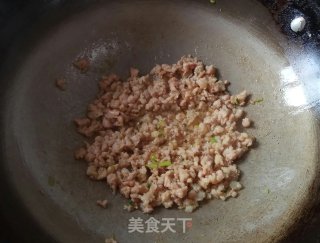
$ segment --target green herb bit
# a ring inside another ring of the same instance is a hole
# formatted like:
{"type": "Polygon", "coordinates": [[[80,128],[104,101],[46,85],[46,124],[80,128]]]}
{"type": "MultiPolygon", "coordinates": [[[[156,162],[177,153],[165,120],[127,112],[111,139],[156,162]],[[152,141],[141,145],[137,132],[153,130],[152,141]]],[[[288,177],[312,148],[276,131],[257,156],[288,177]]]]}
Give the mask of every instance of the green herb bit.
{"type": "Polygon", "coordinates": [[[212,138],[211,136],[210,143],[215,144],[213,143],[217,143],[217,139],[214,135],[212,138]]]}
{"type": "Polygon", "coordinates": [[[159,120],[157,126],[158,128],[162,128],[166,126],[166,124],[164,120],[159,120]]]}
{"type": "Polygon", "coordinates": [[[128,201],[128,204],[132,206],[134,203],[130,198],[128,201]]]}
{"type": "Polygon", "coordinates": [[[157,163],[158,161],[157,156],[154,154],[152,154],[150,158],[151,162],[153,162],[157,163]]]}
{"type": "Polygon", "coordinates": [[[162,137],[165,135],[164,128],[160,128],[159,131],[159,136],[162,137]]]}
{"type": "Polygon", "coordinates": [[[173,164],[172,163],[172,162],[168,160],[165,160],[159,163],[159,167],[167,167],[173,164]]]}
{"type": "Polygon", "coordinates": [[[216,2],[216,0],[210,0],[211,5],[212,4],[215,4],[216,2]]]}
{"type": "Polygon", "coordinates": [[[151,169],[156,169],[158,166],[157,162],[152,162],[148,164],[147,163],[147,167],[151,169]]]}
{"type": "Polygon", "coordinates": [[[232,97],[231,100],[231,104],[235,105],[239,105],[240,103],[240,102],[238,97],[232,97]]]}
{"type": "Polygon", "coordinates": [[[151,185],[151,183],[147,183],[147,188],[150,189],[151,185]]]}
{"type": "Polygon", "coordinates": [[[264,99],[262,98],[258,99],[257,99],[252,102],[252,104],[255,104],[253,105],[260,103],[264,101],[264,99]]]}

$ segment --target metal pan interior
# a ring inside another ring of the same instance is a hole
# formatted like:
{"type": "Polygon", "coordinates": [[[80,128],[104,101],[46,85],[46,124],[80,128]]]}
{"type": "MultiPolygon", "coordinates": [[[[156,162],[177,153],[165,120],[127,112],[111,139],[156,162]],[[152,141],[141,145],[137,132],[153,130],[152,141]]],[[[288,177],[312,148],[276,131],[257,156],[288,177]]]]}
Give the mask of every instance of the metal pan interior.
{"type": "Polygon", "coordinates": [[[257,1],[221,1],[214,5],[206,1],[111,1],[88,7],[84,10],[71,12],[49,28],[32,30],[42,33],[25,55],[19,57],[22,61],[17,66],[11,58],[10,88],[6,91],[3,128],[4,149],[2,170],[7,174],[6,180],[15,198],[15,204],[21,205],[51,238],[59,242],[100,242],[114,234],[118,242],[212,242],[265,242],[282,238],[310,205],[313,187],[317,183],[318,167],[318,130],[313,112],[303,107],[308,101],[307,92],[295,85],[298,79],[281,44],[286,41],[277,28],[267,10],[257,1]],[[219,68],[221,77],[231,81],[230,91],[234,93],[246,89],[257,98],[263,98],[264,102],[246,109],[255,123],[249,132],[257,137],[258,144],[239,165],[243,175],[241,179],[245,187],[238,198],[224,202],[215,200],[205,203],[191,215],[176,209],[158,209],[152,215],[158,219],[166,217],[191,217],[194,225],[184,234],[181,227],[177,233],[151,234],[128,234],[127,227],[130,217],[139,217],[146,219],[151,217],[138,211],[131,213],[122,210],[126,200],[119,195],[113,195],[105,183],[91,182],[85,176],[86,164],[74,160],[72,151],[84,141],[76,132],[72,120],[84,114],[87,104],[96,96],[98,79],[105,73],[116,72],[125,78],[131,65],[146,73],[156,64],[173,63],[187,53],[219,68]],[[72,62],[82,54],[90,57],[91,67],[88,73],[82,74],[72,66],[72,62]],[[67,81],[67,90],[62,92],[55,88],[54,80],[64,76],[67,81]],[[96,200],[107,197],[111,205],[105,211],[95,205],[96,200]]]}

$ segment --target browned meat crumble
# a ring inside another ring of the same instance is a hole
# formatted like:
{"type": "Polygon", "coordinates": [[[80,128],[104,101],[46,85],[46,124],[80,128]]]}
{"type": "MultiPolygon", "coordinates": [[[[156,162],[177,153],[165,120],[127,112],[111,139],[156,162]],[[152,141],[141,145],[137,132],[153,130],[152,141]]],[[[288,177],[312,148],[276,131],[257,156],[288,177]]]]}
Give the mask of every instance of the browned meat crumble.
{"type": "Polygon", "coordinates": [[[242,187],[238,180],[240,172],[235,163],[252,145],[254,138],[246,133],[237,130],[238,126],[249,127],[251,122],[245,115],[242,106],[246,105],[247,91],[231,96],[227,89],[229,82],[216,79],[216,70],[212,65],[206,66],[200,61],[189,56],[181,58],[176,64],[170,65],[165,64],[155,66],[148,75],[140,76],[137,69],[131,68],[130,75],[127,81],[123,81],[115,74],[103,77],[100,83],[100,92],[96,99],[89,105],[86,117],[75,119],[78,131],[91,141],[75,152],[75,157],[88,162],[87,175],[94,180],[104,180],[114,191],[118,191],[131,202],[124,208],[131,210],[139,208],[144,212],[149,213],[156,207],[163,205],[166,209],[176,205],[181,209],[191,212],[198,207],[201,200],[216,198],[224,200],[230,197],[236,197],[242,187]]]}

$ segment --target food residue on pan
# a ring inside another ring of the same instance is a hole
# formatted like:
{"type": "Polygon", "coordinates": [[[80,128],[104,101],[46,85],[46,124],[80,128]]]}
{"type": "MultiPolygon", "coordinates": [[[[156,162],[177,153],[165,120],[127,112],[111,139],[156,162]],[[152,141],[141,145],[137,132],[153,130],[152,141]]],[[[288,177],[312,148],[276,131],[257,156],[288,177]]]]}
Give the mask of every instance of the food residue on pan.
{"type": "Polygon", "coordinates": [[[152,212],[155,207],[162,206],[168,208],[175,206],[190,213],[196,209],[201,201],[214,198],[224,200],[231,197],[236,197],[243,186],[238,182],[240,173],[236,162],[252,145],[255,138],[241,131],[240,127],[249,127],[252,122],[246,115],[242,108],[248,103],[248,95],[246,90],[232,96],[227,89],[229,82],[217,79],[216,70],[212,65],[206,66],[200,61],[195,58],[188,56],[180,59],[175,65],[156,65],[149,74],[140,77],[137,69],[131,67],[129,79],[122,81],[117,75],[113,74],[103,77],[100,82],[100,90],[98,96],[88,107],[86,117],[75,119],[78,132],[89,138],[89,142],[75,152],[75,158],[88,161],[87,175],[90,179],[105,181],[111,187],[114,192],[118,191],[130,202],[124,207],[128,210],[140,209],[146,213],[152,212]]]}
{"type": "Polygon", "coordinates": [[[84,73],[88,71],[90,66],[90,62],[88,58],[86,57],[81,57],[79,58],[75,61],[73,63],[74,67],[78,69],[82,72],[84,73]]]}
{"type": "Polygon", "coordinates": [[[105,200],[97,200],[97,202],[96,202],[98,206],[103,207],[101,208],[106,208],[108,204],[108,200],[104,199],[105,200]]]}
{"type": "Polygon", "coordinates": [[[105,239],[105,243],[117,243],[117,242],[114,238],[114,237],[110,238],[105,239]]]}
{"type": "Polygon", "coordinates": [[[55,83],[56,87],[62,91],[65,91],[66,89],[66,80],[62,78],[57,78],[59,79],[56,79],[55,83]]]}

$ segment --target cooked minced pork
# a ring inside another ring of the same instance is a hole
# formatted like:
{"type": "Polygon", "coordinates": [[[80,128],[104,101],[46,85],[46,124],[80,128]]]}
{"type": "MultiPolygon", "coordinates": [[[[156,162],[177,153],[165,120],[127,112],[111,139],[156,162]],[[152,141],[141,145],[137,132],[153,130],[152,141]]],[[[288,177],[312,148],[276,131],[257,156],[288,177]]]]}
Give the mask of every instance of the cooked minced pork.
{"type": "Polygon", "coordinates": [[[237,95],[230,95],[227,89],[229,82],[216,79],[216,70],[212,65],[206,66],[200,61],[189,56],[180,59],[175,65],[156,65],[149,74],[140,77],[137,69],[131,68],[130,75],[127,81],[123,81],[115,74],[103,77],[100,83],[100,91],[96,99],[89,105],[86,117],[74,120],[80,133],[89,138],[89,142],[75,152],[75,158],[88,161],[87,176],[92,179],[106,181],[114,192],[118,191],[131,202],[125,208],[131,210],[139,208],[144,212],[149,213],[156,207],[163,205],[166,209],[177,205],[179,209],[191,212],[198,207],[201,200],[216,198],[224,200],[230,197],[236,197],[242,187],[238,180],[240,172],[235,163],[252,145],[254,138],[246,133],[237,131],[237,128],[250,126],[251,122],[246,116],[242,108],[247,102],[247,92],[243,91],[237,95]]]}

